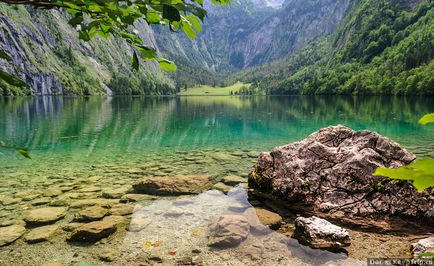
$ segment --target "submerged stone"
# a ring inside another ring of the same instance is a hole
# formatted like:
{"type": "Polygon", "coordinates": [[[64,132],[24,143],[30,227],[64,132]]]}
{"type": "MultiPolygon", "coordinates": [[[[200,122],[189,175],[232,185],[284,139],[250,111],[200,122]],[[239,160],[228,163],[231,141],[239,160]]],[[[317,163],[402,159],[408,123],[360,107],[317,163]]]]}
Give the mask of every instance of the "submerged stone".
{"type": "Polygon", "coordinates": [[[208,245],[213,247],[217,247],[224,248],[234,247],[238,245],[246,239],[250,232],[250,225],[246,218],[240,215],[221,215],[218,219],[210,228],[211,233],[208,245]]]}
{"type": "Polygon", "coordinates": [[[39,224],[52,223],[58,220],[59,220],[65,216],[67,211],[67,208],[61,207],[46,207],[48,208],[43,208],[31,210],[25,213],[24,220],[26,223],[31,224],[39,224]]]}
{"type": "Polygon", "coordinates": [[[4,227],[0,227],[0,247],[3,246],[7,245],[13,242],[19,238],[24,234],[26,230],[24,226],[15,224],[8,226],[4,227]]]}
{"type": "Polygon", "coordinates": [[[68,239],[68,241],[85,242],[95,242],[107,237],[114,233],[116,230],[116,223],[112,221],[96,221],[89,223],[85,224],[75,229],[71,236],[68,239]]]}
{"type": "Polygon", "coordinates": [[[86,209],[81,211],[76,214],[75,219],[77,221],[93,221],[102,219],[102,218],[108,214],[108,209],[98,206],[91,206],[93,207],[86,208],[86,209]]]}
{"type": "Polygon", "coordinates": [[[26,242],[31,243],[36,243],[50,240],[55,234],[59,229],[59,225],[50,225],[46,226],[38,227],[34,229],[33,229],[27,234],[26,234],[24,238],[26,242]]]}
{"type": "Polygon", "coordinates": [[[134,210],[134,206],[133,206],[126,204],[117,204],[113,206],[112,206],[109,212],[112,215],[118,215],[122,216],[131,214],[134,210]]]}
{"type": "Polygon", "coordinates": [[[197,194],[207,189],[212,185],[210,176],[204,175],[199,175],[197,176],[175,176],[153,177],[144,178],[144,179],[134,184],[133,187],[136,192],[154,195],[176,195],[197,194]]]}
{"type": "Polygon", "coordinates": [[[283,220],[281,216],[278,214],[262,208],[255,208],[255,211],[258,218],[261,223],[262,224],[270,228],[275,230],[279,228],[280,227],[283,220]]]}

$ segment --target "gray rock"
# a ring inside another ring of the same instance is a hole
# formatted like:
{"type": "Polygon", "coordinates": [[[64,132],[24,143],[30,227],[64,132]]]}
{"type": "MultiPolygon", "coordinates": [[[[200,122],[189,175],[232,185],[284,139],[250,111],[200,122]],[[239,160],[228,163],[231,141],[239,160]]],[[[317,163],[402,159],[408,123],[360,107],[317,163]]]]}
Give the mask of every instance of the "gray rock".
{"type": "Polygon", "coordinates": [[[25,235],[24,240],[29,243],[36,243],[50,240],[55,234],[59,229],[59,225],[48,225],[46,226],[38,227],[34,229],[33,229],[28,233],[25,235]]]}
{"type": "Polygon", "coordinates": [[[245,240],[248,236],[250,232],[250,225],[248,221],[243,216],[239,215],[221,215],[218,219],[211,227],[211,232],[208,244],[208,246],[214,247],[225,248],[234,247],[238,245],[245,240]]]}
{"type": "MultiPolygon", "coordinates": [[[[285,146],[274,148],[271,153],[262,153],[258,161],[249,175],[249,186],[257,192],[288,202],[290,207],[307,208],[324,216],[336,218],[356,223],[368,221],[373,224],[382,219],[386,220],[391,217],[414,218],[429,221],[434,221],[433,199],[428,199],[412,187],[410,182],[399,182],[383,177],[376,177],[371,175],[377,167],[396,167],[408,164],[415,160],[415,155],[409,152],[393,141],[374,132],[368,131],[356,131],[340,125],[324,128],[305,139],[285,146]]],[[[432,193],[432,188],[426,192],[432,193]]]]}
{"type": "Polygon", "coordinates": [[[150,223],[151,225],[152,220],[144,217],[138,216],[137,217],[133,217],[130,223],[129,228],[128,230],[132,232],[137,232],[142,230],[148,226],[150,223]]]}
{"type": "Polygon", "coordinates": [[[350,239],[348,231],[342,228],[331,223],[326,220],[314,216],[309,218],[298,217],[295,221],[295,227],[294,238],[298,239],[302,244],[307,245],[314,248],[331,250],[334,251],[338,251],[345,247],[350,246],[350,239]]]}
{"type": "Polygon", "coordinates": [[[208,188],[212,185],[210,177],[205,175],[198,176],[175,176],[153,177],[144,178],[144,179],[134,184],[133,187],[136,192],[154,195],[181,195],[196,194],[200,193],[208,188]]]}
{"type": "Polygon", "coordinates": [[[414,257],[418,257],[420,254],[427,253],[434,253],[434,237],[430,237],[428,238],[422,239],[412,245],[412,250],[414,257]]]}
{"type": "Polygon", "coordinates": [[[12,225],[4,227],[0,227],[0,247],[3,246],[7,245],[13,242],[19,238],[24,234],[26,230],[24,226],[14,224],[16,225],[12,225]]]}
{"type": "Polygon", "coordinates": [[[31,210],[25,213],[24,220],[27,224],[41,224],[52,223],[62,218],[66,215],[67,209],[68,208],[60,207],[46,207],[48,208],[43,208],[31,210]]]}
{"type": "Polygon", "coordinates": [[[96,222],[91,222],[83,225],[75,229],[71,236],[68,239],[68,241],[79,242],[95,242],[109,236],[117,230],[116,223],[112,221],[94,221],[96,222]]]}

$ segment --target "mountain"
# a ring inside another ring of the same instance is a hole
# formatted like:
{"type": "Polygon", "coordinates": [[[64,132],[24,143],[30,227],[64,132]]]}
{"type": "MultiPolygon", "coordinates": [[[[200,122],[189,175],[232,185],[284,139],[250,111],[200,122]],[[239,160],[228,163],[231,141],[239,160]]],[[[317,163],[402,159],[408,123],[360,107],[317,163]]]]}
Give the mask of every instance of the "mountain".
{"type": "Polygon", "coordinates": [[[252,89],[260,88],[271,94],[334,94],[338,93],[349,94],[434,94],[434,1],[416,0],[395,1],[385,0],[365,0],[354,3],[342,22],[333,34],[309,45],[298,52],[265,68],[264,66],[248,70],[236,76],[247,82],[254,82],[252,89]]]}
{"type": "Polygon", "coordinates": [[[203,29],[196,40],[190,40],[179,34],[170,34],[159,32],[157,40],[158,46],[170,58],[174,58],[177,62],[181,61],[187,66],[191,65],[200,66],[205,69],[219,73],[229,73],[237,70],[270,62],[297,51],[318,38],[333,32],[344,16],[351,1],[347,0],[325,0],[321,1],[309,0],[266,1],[262,0],[236,0],[231,5],[225,6],[206,5],[209,14],[203,29]]]}
{"type": "MultiPolygon", "coordinates": [[[[18,6],[10,7],[0,4],[0,49],[8,53],[13,59],[12,63],[0,59],[0,68],[19,77],[27,83],[35,94],[76,94],[80,95],[113,93],[118,94],[172,94],[176,92],[173,80],[163,73],[155,63],[148,63],[137,73],[131,72],[131,64],[132,50],[126,43],[113,38],[108,40],[97,38],[87,43],[78,40],[77,32],[67,23],[67,15],[56,10],[38,10],[28,7],[18,6]]],[[[149,45],[156,46],[154,34],[151,28],[143,22],[137,26],[139,33],[149,45]]],[[[28,89],[11,87],[0,81],[0,95],[21,95],[31,93],[28,89]]]]}
{"type": "Polygon", "coordinates": [[[255,91],[262,90],[270,94],[352,93],[357,94],[433,94],[434,15],[432,0],[234,0],[231,5],[217,6],[204,1],[208,14],[203,29],[193,41],[180,32],[174,33],[162,27],[150,27],[142,22],[135,26],[147,44],[156,48],[161,55],[176,62],[179,70],[175,73],[162,72],[153,62],[145,63],[138,73],[131,71],[131,49],[125,42],[112,38],[108,40],[97,38],[86,44],[78,40],[76,31],[67,24],[67,15],[55,10],[47,11],[29,8],[0,6],[0,48],[13,56],[13,64],[0,59],[0,69],[18,76],[30,85],[30,89],[14,88],[0,82],[0,94],[6,95],[37,94],[174,94],[181,88],[200,84],[213,85],[233,83],[239,80],[252,83],[255,91]]]}

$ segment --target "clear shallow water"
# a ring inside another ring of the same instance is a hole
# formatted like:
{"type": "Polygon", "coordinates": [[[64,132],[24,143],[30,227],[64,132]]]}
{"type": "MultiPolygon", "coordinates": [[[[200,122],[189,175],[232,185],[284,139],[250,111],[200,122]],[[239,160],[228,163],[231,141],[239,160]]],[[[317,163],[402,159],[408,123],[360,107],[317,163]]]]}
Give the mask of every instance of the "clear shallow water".
{"type": "Polygon", "coordinates": [[[96,162],[101,160],[101,156],[115,160],[151,153],[168,154],[177,151],[216,149],[231,150],[269,150],[273,147],[301,139],[321,128],[330,125],[342,124],[357,129],[367,129],[374,130],[397,141],[409,149],[423,156],[429,154],[433,147],[434,128],[429,126],[421,126],[416,123],[423,114],[434,111],[434,98],[348,97],[307,96],[303,97],[189,97],[174,98],[170,97],[136,98],[125,97],[113,98],[94,97],[90,98],[48,97],[34,98],[8,98],[0,99],[0,139],[9,144],[28,147],[33,155],[33,161],[22,160],[18,155],[3,150],[0,159],[0,166],[23,166],[42,163],[47,160],[66,161],[70,164],[77,161],[96,162]]]}
{"type": "MultiPolygon", "coordinates": [[[[21,218],[26,210],[54,205],[69,206],[68,215],[56,224],[66,226],[87,200],[102,199],[102,191],[115,188],[129,188],[134,181],[145,176],[160,176],[206,174],[214,176],[217,180],[228,175],[246,176],[259,151],[268,151],[274,147],[302,139],[320,128],[330,125],[343,124],[352,128],[374,130],[393,139],[421,157],[434,155],[434,126],[418,126],[417,121],[424,113],[434,112],[434,98],[348,97],[225,97],[160,97],[138,98],[125,97],[113,98],[98,97],[84,98],[61,97],[19,98],[0,98],[0,140],[11,145],[29,147],[32,160],[24,159],[13,151],[0,149],[0,222],[21,218]]],[[[131,236],[120,233],[113,239],[93,246],[81,247],[67,245],[65,241],[67,233],[62,231],[56,235],[54,243],[27,244],[21,239],[6,247],[0,248],[0,265],[35,265],[55,259],[64,261],[67,266],[82,260],[98,261],[98,251],[102,248],[116,246],[119,253],[129,253],[128,240],[131,236]],[[41,255],[30,257],[35,252],[41,255]]],[[[218,215],[230,201],[222,195],[214,199],[221,205],[213,207],[208,216],[218,215]]],[[[291,249],[302,265],[313,254],[322,257],[328,257],[323,253],[301,253],[291,249]]],[[[150,210],[167,207],[171,204],[163,200],[154,203],[142,202],[150,210]]],[[[231,256],[236,257],[237,251],[226,254],[211,254],[209,258],[231,260],[231,256]]],[[[151,217],[170,227],[172,222],[149,212],[151,217]]],[[[185,218],[185,224],[200,222],[195,215],[185,218]]],[[[195,208],[202,211],[210,208],[196,203],[195,208]]],[[[171,235],[171,230],[164,232],[165,239],[171,235]]],[[[148,234],[152,241],[160,237],[148,234]]],[[[213,196],[206,194],[198,198],[213,196]]],[[[135,239],[139,246],[144,244],[135,239]]],[[[199,217],[208,217],[205,213],[199,217]]]]}

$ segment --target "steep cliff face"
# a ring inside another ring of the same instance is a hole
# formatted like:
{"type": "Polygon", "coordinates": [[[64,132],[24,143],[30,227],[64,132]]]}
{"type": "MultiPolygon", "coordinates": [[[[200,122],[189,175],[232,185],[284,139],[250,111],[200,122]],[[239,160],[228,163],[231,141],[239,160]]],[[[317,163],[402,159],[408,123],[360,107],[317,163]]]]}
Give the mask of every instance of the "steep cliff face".
{"type": "Polygon", "coordinates": [[[159,34],[158,45],[169,57],[184,61],[188,64],[199,65],[206,69],[222,73],[227,73],[232,71],[262,64],[284,57],[302,48],[309,43],[334,31],[344,16],[352,0],[327,0],[323,1],[307,0],[238,0],[227,6],[206,6],[210,14],[205,23],[204,29],[195,41],[191,41],[180,35],[159,34]],[[176,50],[179,46],[183,47],[182,51],[176,50]]]}
{"type": "MultiPolygon", "coordinates": [[[[9,7],[0,4],[0,49],[7,52],[13,59],[12,63],[0,59],[0,68],[19,77],[29,85],[33,93],[38,95],[55,94],[100,94],[111,93],[110,85],[113,81],[114,75],[119,73],[136,80],[142,79],[148,81],[150,85],[163,87],[173,94],[174,88],[173,82],[153,63],[148,63],[137,73],[131,73],[131,50],[126,43],[113,39],[106,40],[97,38],[88,43],[83,42],[78,40],[75,30],[67,24],[67,15],[56,10],[47,11],[21,7],[9,7]]],[[[142,22],[138,27],[140,34],[149,45],[156,46],[155,39],[151,28],[142,22]]],[[[27,94],[32,92],[7,87],[3,83],[0,94],[27,94]]]]}

